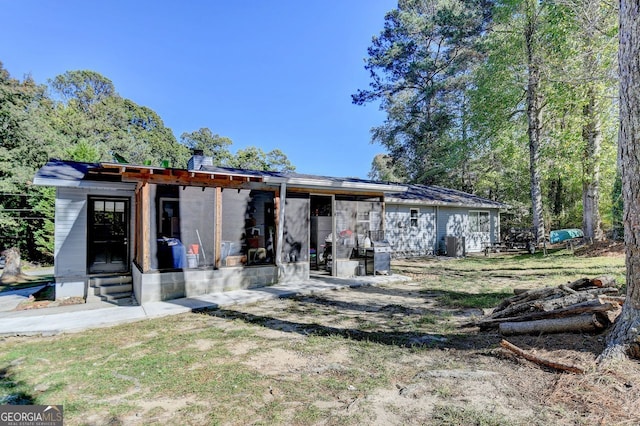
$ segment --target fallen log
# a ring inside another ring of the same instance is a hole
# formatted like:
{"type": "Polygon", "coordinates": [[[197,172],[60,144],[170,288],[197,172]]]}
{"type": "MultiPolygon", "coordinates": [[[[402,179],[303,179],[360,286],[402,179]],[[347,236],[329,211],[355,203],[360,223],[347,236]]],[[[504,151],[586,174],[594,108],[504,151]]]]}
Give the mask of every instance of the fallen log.
{"type": "Polygon", "coordinates": [[[523,350],[515,345],[503,339],[500,344],[504,348],[524,358],[533,363],[557,370],[562,371],[571,372],[577,374],[584,374],[584,370],[581,368],[576,366],[564,364],[549,360],[544,359],[528,353],[523,350]]]}
{"type": "Polygon", "coordinates": [[[584,277],[586,278],[581,278],[567,284],[565,286],[574,290],[576,290],[593,285],[591,279],[584,277]]]}
{"type": "Polygon", "coordinates": [[[583,289],[574,293],[571,293],[559,287],[554,288],[549,288],[544,292],[535,292],[542,297],[530,297],[509,306],[501,310],[494,309],[491,318],[504,318],[523,315],[533,311],[550,311],[586,301],[595,299],[597,296],[606,294],[617,295],[619,290],[614,287],[583,289]]]}
{"type": "Polygon", "coordinates": [[[591,280],[591,284],[597,287],[610,287],[614,285],[615,283],[615,278],[611,276],[600,276],[602,277],[598,277],[591,280]]]}
{"type": "Polygon", "coordinates": [[[578,332],[592,332],[602,330],[606,325],[609,320],[599,318],[597,314],[590,313],[576,316],[529,321],[515,322],[503,322],[499,324],[499,332],[503,335],[534,334],[546,333],[547,334],[555,333],[578,332]]]}
{"type": "Polygon", "coordinates": [[[513,296],[503,300],[494,310],[494,312],[500,312],[512,306],[528,302],[528,301],[535,300],[552,296],[559,293],[558,288],[554,287],[547,287],[543,288],[535,289],[528,290],[522,293],[517,294],[513,296]]]}
{"type": "Polygon", "coordinates": [[[568,307],[569,306],[579,304],[588,301],[596,299],[596,296],[590,293],[584,291],[571,295],[553,299],[544,301],[536,301],[533,305],[537,310],[546,312],[568,307]]]}
{"type": "Polygon", "coordinates": [[[543,292],[539,292],[531,293],[526,297],[520,300],[511,302],[506,306],[499,309],[502,306],[495,308],[492,314],[493,317],[508,317],[527,312],[532,310],[532,303],[538,300],[556,297],[560,297],[566,293],[558,288],[545,288],[543,292]]]}
{"type": "Polygon", "coordinates": [[[614,303],[619,305],[623,305],[626,299],[626,296],[617,296],[605,295],[601,295],[597,297],[601,302],[606,303],[614,303]]]}
{"type": "Polygon", "coordinates": [[[616,309],[614,304],[598,299],[594,299],[585,302],[551,311],[547,311],[533,312],[514,317],[500,318],[491,318],[480,320],[470,324],[466,324],[466,326],[477,326],[485,329],[493,327],[497,327],[500,323],[507,322],[520,322],[556,318],[561,318],[588,313],[594,313],[605,312],[616,309]]]}

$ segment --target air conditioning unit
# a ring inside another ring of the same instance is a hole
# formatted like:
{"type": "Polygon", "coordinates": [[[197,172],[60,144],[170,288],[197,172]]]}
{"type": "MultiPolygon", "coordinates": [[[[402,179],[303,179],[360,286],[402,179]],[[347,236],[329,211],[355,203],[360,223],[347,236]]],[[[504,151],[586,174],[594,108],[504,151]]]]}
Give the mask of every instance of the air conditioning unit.
{"type": "Polygon", "coordinates": [[[446,255],[449,257],[463,257],[466,255],[465,246],[465,237],[447,236],[446,239],[446,255]]]}

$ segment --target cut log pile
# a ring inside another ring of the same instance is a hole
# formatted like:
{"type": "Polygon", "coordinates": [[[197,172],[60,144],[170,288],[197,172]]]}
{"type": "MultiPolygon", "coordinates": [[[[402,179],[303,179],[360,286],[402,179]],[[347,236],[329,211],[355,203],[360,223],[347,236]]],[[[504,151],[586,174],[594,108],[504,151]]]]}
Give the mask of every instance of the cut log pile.
{"type": "Polygon", "coordinates": [[[609,326],[620,312],[625,297],[619,295],[619,291],[612,277],[606,276],[592,279],[584,278],[556,287],[549,287],[524,291],[516,291],[515,295],[506,299],[487,316],[479,320],[473,324],[483,329],[498,328],[502,335],[578,332],[594,332],[602,330],[609,326]]]}

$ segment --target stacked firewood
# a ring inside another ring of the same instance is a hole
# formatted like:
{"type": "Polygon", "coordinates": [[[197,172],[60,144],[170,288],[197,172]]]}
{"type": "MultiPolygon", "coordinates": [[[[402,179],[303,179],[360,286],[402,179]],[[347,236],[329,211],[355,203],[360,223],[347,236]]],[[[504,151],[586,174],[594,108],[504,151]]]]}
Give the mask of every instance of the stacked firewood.
{"type": "Polygon", "coordinates": [[[584,278],[556,287],[549,287],[524,291],[516,291],[515,295],[506,299],[489,314],[474,323],[482,329],[498,328],[501,334],[506,335],[575,332],[593,332],[601,330],[609,326],[620,312],[624,300],[615,284],[615,280],[611,277],[606,276],[592,279],[584,278]]]}

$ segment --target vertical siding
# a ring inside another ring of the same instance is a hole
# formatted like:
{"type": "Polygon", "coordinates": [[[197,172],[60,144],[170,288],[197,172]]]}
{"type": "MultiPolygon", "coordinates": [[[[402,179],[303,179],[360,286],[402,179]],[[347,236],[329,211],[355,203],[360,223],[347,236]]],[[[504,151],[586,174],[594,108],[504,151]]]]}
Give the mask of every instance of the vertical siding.
{"type": "Polygon", "coordinates": [[[87,211],[87,191],[69,188],[58,188],[55,206],[55,242],[54,263],[56,276],[78,276],[86,274],[86,239],[87,229],[86,225],[87,211]]]}
{"type": "Polygon", "coordinates": [[[67,276],[85,276],[87,272],[87,202],[89,195],[126,197],[130,198],[130,228],[132,233],[129,246],[132,251],[135,238],[133,234],[134,225],[133,220],[135,209],[133,197],[134,191],[113,191],[58,187],[55,204],[55,229],[54,234],[55,240],[54,265],[56,277],[67,276]]]}
{"type": "Polygon", "coordinates": [[[387,204],[385,208],[385,236],[392,248],[395,256],[421,256],[434,254],[436,239],[436,225],[435,208],[431,207],[407,205],[387,204]],[[419,209],[418,227],[411,227],[410,214],[411,209],[419,209]]]}

